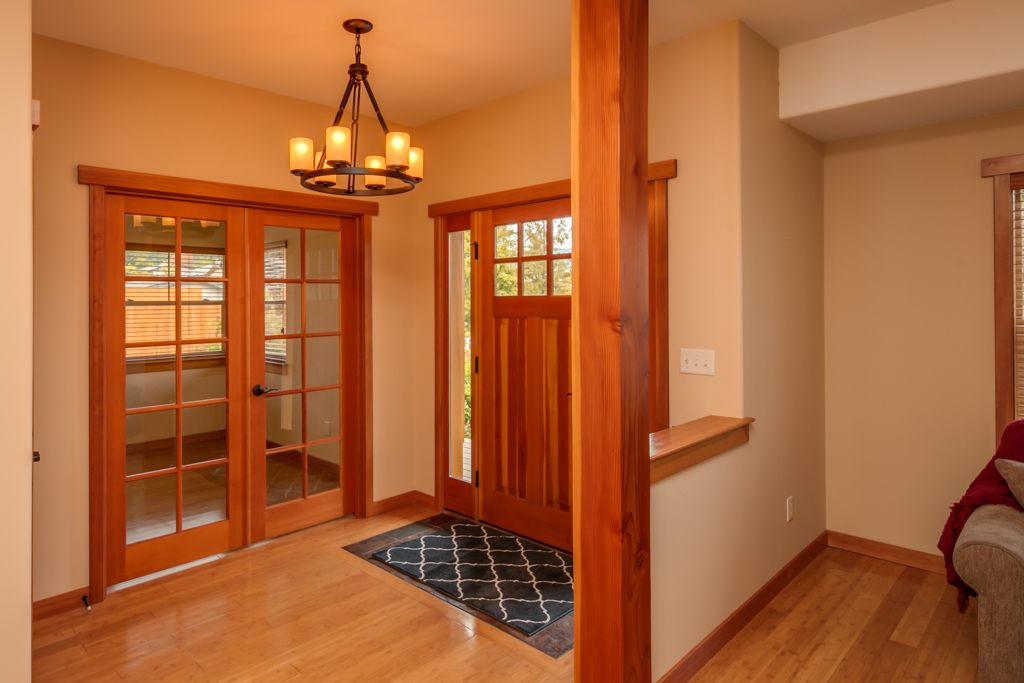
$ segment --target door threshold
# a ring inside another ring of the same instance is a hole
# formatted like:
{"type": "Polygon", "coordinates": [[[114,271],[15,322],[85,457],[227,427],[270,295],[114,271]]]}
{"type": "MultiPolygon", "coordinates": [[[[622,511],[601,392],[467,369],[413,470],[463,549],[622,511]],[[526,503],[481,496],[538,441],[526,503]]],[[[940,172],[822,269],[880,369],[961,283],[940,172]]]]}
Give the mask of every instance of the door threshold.
{"type": "Polygon", "coordinates": [[[270,543],[277,539],[267,539],[238,549],[214,555],[132,579],[107,587],[107,594],[112,593],[186,570],[216,561],[242,551],[253,549],[270,543]]]}

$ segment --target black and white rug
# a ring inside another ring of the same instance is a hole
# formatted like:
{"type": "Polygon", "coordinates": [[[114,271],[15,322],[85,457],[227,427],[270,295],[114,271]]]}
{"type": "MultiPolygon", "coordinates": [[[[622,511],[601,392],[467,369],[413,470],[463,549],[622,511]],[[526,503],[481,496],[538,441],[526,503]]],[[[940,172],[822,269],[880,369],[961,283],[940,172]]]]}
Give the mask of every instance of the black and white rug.
{"type": "Polygon", "coordinates": [[[517,536],[467,521],[460,521],[447,527],[374,553],[374,558],[468,605],[484,612],[529,636],[535,634],[573,610],[573,569],[572,556],[540,546],[517,536]]]}

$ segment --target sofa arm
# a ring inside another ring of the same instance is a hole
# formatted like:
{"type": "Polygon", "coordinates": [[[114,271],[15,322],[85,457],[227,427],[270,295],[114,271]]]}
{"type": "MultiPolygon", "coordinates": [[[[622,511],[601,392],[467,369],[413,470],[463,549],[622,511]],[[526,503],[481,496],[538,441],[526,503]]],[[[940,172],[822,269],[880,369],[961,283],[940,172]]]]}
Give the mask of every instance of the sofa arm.
{"type": "Polygon", "coordinates": [[[1024,680],[1024,514],[1006,506],[983,506],[972,513],[959,536],[953,555],[953,563],[960,577],[978,593],[979,683],[1018,683],[1024,680]]]}

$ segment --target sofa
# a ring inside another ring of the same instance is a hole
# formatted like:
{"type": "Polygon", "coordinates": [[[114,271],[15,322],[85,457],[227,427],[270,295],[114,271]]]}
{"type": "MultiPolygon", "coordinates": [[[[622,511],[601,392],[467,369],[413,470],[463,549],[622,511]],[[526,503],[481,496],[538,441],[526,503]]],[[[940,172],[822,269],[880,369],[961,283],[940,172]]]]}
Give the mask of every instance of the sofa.
{"type": "Polygon", "coordinates": [[[1024,679],[1024,513],[1004,505],[985,505],[972,512],[956,542],[953,554],[953,564],[958,574],[978,595],[979,683],[1021,683],[1024,679]]]}

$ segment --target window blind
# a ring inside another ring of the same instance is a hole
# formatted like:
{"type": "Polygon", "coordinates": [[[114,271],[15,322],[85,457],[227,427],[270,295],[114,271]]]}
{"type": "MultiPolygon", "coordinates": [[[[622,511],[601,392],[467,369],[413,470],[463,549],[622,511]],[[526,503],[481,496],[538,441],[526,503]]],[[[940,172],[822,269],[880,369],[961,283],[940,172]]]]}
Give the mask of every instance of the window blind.
{"type": "MultiPolygon", "coordinates": [[[[265,303],[265,320],[264,324],[266,333],[284,334],[286,327],[286,285],[282,282],[269,282],[269,280],[282,280],[286,277],[287,255],[287,241],[279,241],[265,244],[264,249],[264,277],[266,282],[264,287],[265,303]]],[[[265,340],[265,353],[268,358],[283,360],[286,355],[286,341],[281,339],[265,340]]]]}

